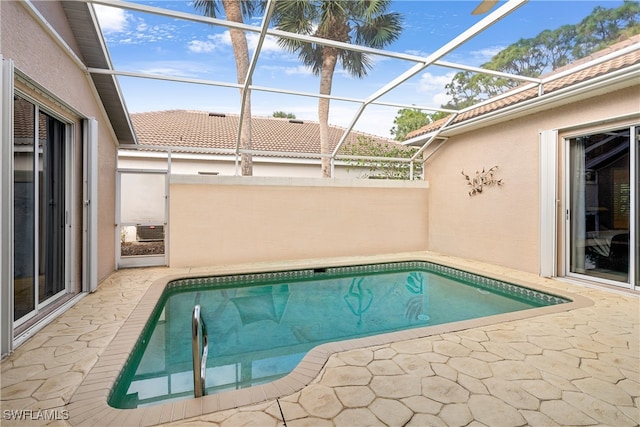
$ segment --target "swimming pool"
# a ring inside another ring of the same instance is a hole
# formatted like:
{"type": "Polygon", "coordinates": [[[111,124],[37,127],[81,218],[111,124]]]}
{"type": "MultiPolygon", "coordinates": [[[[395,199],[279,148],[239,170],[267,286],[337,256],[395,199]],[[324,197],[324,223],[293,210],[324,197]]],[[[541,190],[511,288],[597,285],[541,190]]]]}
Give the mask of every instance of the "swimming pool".
{"type": "Polygon", "coordinates": [[[191,347],[191,315],[194,305],[199,304],[209,333],[209,355],[206,371],[206,393],[210,394],[267,383],[290,373],[310,349],[323,343],[469,319],[569,302],[563,298],[428,262],[408,262],[263,273],[176,280],[167,286],[110,395],[109,405],[119,408],[131,408],[193,396],[193,379],[191,347]]]}

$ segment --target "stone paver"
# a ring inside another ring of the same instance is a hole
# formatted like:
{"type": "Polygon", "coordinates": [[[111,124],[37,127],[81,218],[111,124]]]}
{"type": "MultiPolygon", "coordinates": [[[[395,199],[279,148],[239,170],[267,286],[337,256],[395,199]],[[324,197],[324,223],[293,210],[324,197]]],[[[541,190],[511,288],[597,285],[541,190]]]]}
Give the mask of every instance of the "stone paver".
{"type": "Polygon", "coordinates": [[[347,387],[339,387],[335,388],[336,393],[340,401],[345,408],[365,407],[369,405],[376,397],[373,391],[367,386],[349,386],[347,387]]]}
{"type": "Polygon", "coordinates": [[[495,397],[482,395],[473,395],[468,399],[468,404],[474,419],[488,426],[493,426],[497,427],[504,426],[517,426],[524,425],[526,421],[520,412],[515,408],[495,397]]]}
{"type": "Polygon", "coordinates": [[[413,412],[398,400],[391,399],[377,398],[369,405],[369,409],[376,417],[389,426],[403,426],[412,418],[413,412]]]}
{"type": "Polygon", "coordinates": [[[301,391],[300,402],[301,406],[312,416],[329,419],[334,417],[342,410],[342,406],[333,389],[329,387],[318,385],[313,385],[301,391]]]}
{"type": "Polygon", "coordinates": [[[460,427],[468,425],[474,419],[470,409],[468,405],[460,403],[461,404],[450,404],[445,406],[439,414],[439,418],[443,420],[448,426],[455,427],[460,427]]]}
{"type": "Polygon", "coordinates": [[[449,379],[437,376],[428,378],[422,380],[423,388],[422,394],[431,399],[443,403],[457,403],[466,402],[469,398],[470,392],[457,383],[449,379]]]}
{"type": "MultiPolygon", "coordinates": [[[[220,401],[183,401],[168,409],[160,404],[142,411],[114,410],[105,406],[104,390],[118,373],[118,355],[112,342],[138,304],[147,302],[143,297],[154,280],[170,275],[189,273],[188,269],[149,268],[115,271],[97,289],[36,334],[2,362],[1,402],[4,426],[58,425],[136,425],[285,426],[291,427],[390,426],[551,426],[580,425],[632,426],[640,424],[640,300],[636,294],[580,286],[494,266],[423,253],[401,255],[407,259],[425,259],[492,274],[561,292],[580,294],[594,303],[567,311],[468,327],[452,332],[437,332],[432,335],[339,352],[316,363],[323,367],[307,387],[295,382],[278,385],[290,391],[276,399],[278,392],[273,386],[264,388],[263,402],[220,411],[220,401]],[[39,413],[56,419],[32,419],[39,413]],[[107,364],[94,370],[97,363],[107,364]]],[[[215,270],[224,273],[226,267],[215,270]]]]}

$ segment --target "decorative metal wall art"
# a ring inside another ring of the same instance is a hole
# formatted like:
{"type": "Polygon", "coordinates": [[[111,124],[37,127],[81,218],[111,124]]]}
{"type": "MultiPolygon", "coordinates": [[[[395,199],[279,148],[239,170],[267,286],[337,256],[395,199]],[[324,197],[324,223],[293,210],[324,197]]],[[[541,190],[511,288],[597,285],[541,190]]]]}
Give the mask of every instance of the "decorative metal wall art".
{"type": "Polygon", "coordinates": [[[502,179],[497,179],[494,177],[494,173],[498,168],[498,166],[495,166],[487,170],[477,171],[475,177],[471,177],[463,172],[464,170],[461,172],[467,181],[467,185],[471,186],[471,190],[467,193],[471,196],[482,192],[484,187],[496,185],[500,186],[504,183],[502,179]]]}

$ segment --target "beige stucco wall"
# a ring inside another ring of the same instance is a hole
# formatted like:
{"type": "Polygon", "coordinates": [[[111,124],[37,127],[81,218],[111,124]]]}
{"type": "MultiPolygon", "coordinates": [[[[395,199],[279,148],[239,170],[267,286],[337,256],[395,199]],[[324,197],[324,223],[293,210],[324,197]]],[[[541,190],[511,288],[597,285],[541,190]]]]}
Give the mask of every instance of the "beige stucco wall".
{"type": "Polygon", "coordinates": [[[329,257],[368,255],[423,250],[427,248],[427,222],[426,211],[428,191],[426,182],[304,179],[283,179],[273,178],[172,176],[170,187],[169,257],[171,267],[200,266],[329,257]]]}
{"type": "MultiPolygon", "coordinates": [[[[497,123],[470,132],[452,136],[426,164],[425,175],[430,184],[428,212],[429,222],[429,250],[537,273],[539,269],[539,132],[558,128],[561,139],[569,127],[572,134],[613,126],[614,121],[605,123],[601,121],[640,112],[640,85],[627,88],[544,111],[497,123]],[[474,177],[476,170],[499,166],[495,178],[504,180],[504,185],[491,187],[477,195],[469,196],[467,182],[460,171],[474,177]]],[[[628,118],[618,123],[630,123],[628,118]]],[[[564,162],[560,155],[559,168],[564,162]]],[[[562,155],[562,141],[559,150],[562,155]]]]}
{"type": "MultiPolygon", "coordinates": [[[[81,119],[92,117],[98,120],[99,135],[98,156],[99,198],[98,202],[99,220],[98,228],[99,254],[98,278],[103,279],[114,270],[115,262],[115,235],[114,231],[115,205],[115,177],[117,142],[88,76],[30,15],[25,7],[19,2],[12,1],[8,2],[3,1],[0,20],[1,52],[4,58],[13,60],[16,70],[27,77],[31,84],[27,85],[17,82],[15,87],[29,96],[36,99],[74,125],[75,156],[73,208],[75,221],[72,232],[77,251],[81,249],[82,175],[81,171],[82,149],[81,119]]],[[[56,31],[75,49],[76,45],[59,2],[37,1],[33,4],[56,31]]],[[[79,280],[80,271],[73,271],[74,281],[79,280]]],[[[74,256],[76,260],[80,254],[76,252],[74,256]]]]}

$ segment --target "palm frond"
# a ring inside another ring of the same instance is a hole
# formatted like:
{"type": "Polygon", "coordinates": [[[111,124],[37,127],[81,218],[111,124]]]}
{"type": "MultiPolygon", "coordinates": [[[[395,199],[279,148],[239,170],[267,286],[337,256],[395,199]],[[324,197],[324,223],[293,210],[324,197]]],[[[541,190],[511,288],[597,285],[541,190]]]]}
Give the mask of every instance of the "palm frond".
{"type": "Polygon", "coordinates": [[[402,20],[399,14],[395,13],[386,14],[378,16],[359,25],[354,28],[355,32],[355,43],[374,48],[382,48],[390,44],[398,38],[402,30],[402,20]]]}
{"type": "Polygon", "coordinates": [[[288,0],[286,1],[277,1],[272,16],[272,21],[279,30],[300,34],[310,35],[313,31],[316,11],[312,3],[308,0],[288,0]]]}
{"type": "Polygon", "coordinates": [[[340,51],[340,62],[344,70],[348,72],[352,76],[358,78],[362,78],[367,75],[369,71],[373,68],[373,62],[370,56],[361,52],[345,51],[340,51]]]}
{"type": "Polygon", "coordinates": [[[363,20],[366,21],[373,19],[377,16],[384,13],[388,8],[391,4],[391,0],[370,0],[368,1],[353,1],[349,3],[352,9],[352,16],[357,17],[362,17],[363,20]]]}
{"type": "Polygon", "coordinates": [[[205,16],[215,18],[219,16],[221,4],[216,0],[194,0],[193,5],[195,10],[201,13],[205,16]]]}
{"type": "MultiPolygon", "coordinates": [[[[332,40],[376,48],[383,48],[397,39],[402,31],[402,17],[397,13],[385,13],[391,4],[391,0],[281,0],[276,3],[272,21],[277,29],[293,33],[311,35],[332,40]]],[[[312,44],[280,37],[278,44],[290,52],[297,52],[302,63],[318,75],[322,69],[323,47],[312,44]]],[[[354,77],[363,78],[373,67],[372,57],[355,52],[338,50],[339,59],[344,69],[354,77]]]]}
{"type": "Polygon", "coordinates": [[[323,59],[322,46],[315,44],[305,43],[302,48],[299,52],[299,57],[304,65],[308,68],[310,68],[314,75],[319,76],[321,72],[322,68],[322,57],[323,59]]]}

